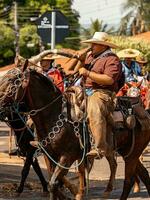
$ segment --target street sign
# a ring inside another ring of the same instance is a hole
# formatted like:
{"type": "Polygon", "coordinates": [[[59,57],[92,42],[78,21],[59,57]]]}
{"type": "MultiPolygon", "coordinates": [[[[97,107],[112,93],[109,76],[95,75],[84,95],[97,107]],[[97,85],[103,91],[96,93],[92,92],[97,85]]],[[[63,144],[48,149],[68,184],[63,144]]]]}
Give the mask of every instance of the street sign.
{"type": "Polygon", "coordinates": [[[69,33],[69,25],[67,19],[64,14],[57,10],[53,11],[49,11],[45,12],[42,16],[37,19],[35,23],[37,24],[37,31],[43,42],[44,43],[52,43],[52,33],[53,25],[55,29],[55,42],[57,43],[61,43],[64,39],[69,33]],[[55,20],[55,24],[54,26],[53,24],[52,13],[54,12],[56,13],[55,17],[56,16],[54,20],[55,20]]]}

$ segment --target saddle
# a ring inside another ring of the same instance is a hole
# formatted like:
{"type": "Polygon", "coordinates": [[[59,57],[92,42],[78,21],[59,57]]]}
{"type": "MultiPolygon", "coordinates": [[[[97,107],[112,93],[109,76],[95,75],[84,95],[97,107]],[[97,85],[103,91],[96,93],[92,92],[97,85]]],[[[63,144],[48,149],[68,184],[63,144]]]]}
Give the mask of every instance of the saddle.
{"type": "Polygon", "coordinates": [[[126,128],[132,129],[134,128],[136,124],[136,120],[140,123],[142,130],[149,130],[150,128],[150,117],[149,113],[145,110],[141,102],[140,97],[128,97],[122,96],[124,97],[117,97],[115,110],[113,114],[114,123],[115,128],[123,128],[128,127],[126,128]]]}
{"type": "Polygon", "coordinates": [[[66,96],[68,101],[71,105],[71,119],[74,121],[79,121],[81,122],[85,116],[86,104],[86,100],[83,89],[81,87],[73,86],[71,87],[69,87],[66,91],[66,96]]]}

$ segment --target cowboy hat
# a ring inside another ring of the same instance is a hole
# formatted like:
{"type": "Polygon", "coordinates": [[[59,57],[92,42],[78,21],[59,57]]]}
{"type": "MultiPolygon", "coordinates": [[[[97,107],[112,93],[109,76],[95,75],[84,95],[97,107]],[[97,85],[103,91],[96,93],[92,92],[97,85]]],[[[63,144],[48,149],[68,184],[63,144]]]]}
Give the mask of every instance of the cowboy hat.
{"type": "Polygon", "coordinates": [[[103,32],[95,32],[92,38],[81,42],[84,43],[91,43],[103,45],[108,46],[112,48],[118,48],[118,46],[110,42],[109,41],[109,35],[107,33],[103,32]]]}
{"type": "Polygon", "coordinates": [[[117,54],[117,56],[120,58],[135,58],[141,54],[140,51],[139,51],[135,49],[126,49],[119,51],[117,54]]]}
{"type": "Polygon", "coordinates": [[[144,64],[148,63],[148,62],[144,57],[143,55],[140,55],[136,57],[136,61],[139,63],[144,64]]]}
{"type": "Polygon", "coordinates": [[[53,54],[55,55],[48,55],[41,59],[44,60],[53,60],[63,58],[65,58],[65,56],[60,56],[62,55],[53,54]]]}

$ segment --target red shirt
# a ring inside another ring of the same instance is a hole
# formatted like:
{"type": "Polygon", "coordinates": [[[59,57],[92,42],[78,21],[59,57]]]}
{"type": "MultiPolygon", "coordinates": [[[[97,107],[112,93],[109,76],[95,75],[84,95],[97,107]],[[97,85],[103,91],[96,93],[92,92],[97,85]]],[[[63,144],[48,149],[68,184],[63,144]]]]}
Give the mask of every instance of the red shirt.
{"type": "Polygon", "coordinates": [[[55,85],[59,88],[61,92],[64,92],[64,86],[63,79],[59,70],[54,68],[55,69],[50,69],[47,73],[48,76],[53,80],[55,85]]]}
{"type": "Polygon", "coordinates": [[[91,62],[95,59],[91,54],[88,55],[85,61],[85,65],[87,65],[92,68],[91,69],[91,71],[101,74],[105,74],[112,78],[114,81],[115,82],[111,85],[104,85],[98,84],[91,79],[87,77],[85,85],[87,87],[92,87],[94,89],[107,89],[111,91],[118,91],[118,82],[121,76],[122,71],[122,67],[119,59],[116,55],[112,53],[112,54],[105,55],[104,57],[101,57],[97,59],[95,63],[91,67],[91,62]]]}

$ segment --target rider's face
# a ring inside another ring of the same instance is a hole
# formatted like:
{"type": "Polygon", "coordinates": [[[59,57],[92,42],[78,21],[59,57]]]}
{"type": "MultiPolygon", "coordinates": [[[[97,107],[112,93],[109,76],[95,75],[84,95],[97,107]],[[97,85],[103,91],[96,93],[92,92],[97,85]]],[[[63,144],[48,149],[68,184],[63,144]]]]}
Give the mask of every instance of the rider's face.
{"type": "Polygon", "coordinates": [[[93,44],[95,43],[91,44],[91,48],[93,56],[94,55],[96,55],[106,50],[108,47],[104,45],[98,44],[93,44]]]}
{"type": "Polygon", "coordinates": [[[40,63],[43,70],[43,71],[47,71],[49,69],[50,63],[52,61],[48,60],[42,60],[40,63]]]}
{"type": "Polygon", "coordinates": [[[125,58],[125,61],[130,68],[131,63],[133,59],[134,58],[125,58]]]}

